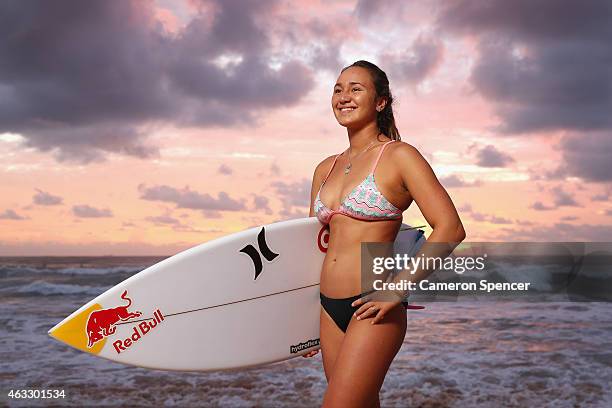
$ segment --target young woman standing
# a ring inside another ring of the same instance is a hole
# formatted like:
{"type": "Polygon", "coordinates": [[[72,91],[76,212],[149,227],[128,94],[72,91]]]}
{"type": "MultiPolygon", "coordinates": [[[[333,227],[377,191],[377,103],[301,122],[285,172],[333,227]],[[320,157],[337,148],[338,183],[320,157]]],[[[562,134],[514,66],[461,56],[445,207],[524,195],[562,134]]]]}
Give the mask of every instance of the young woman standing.
{"type": "MultiPolygon", "coordinates": [[[[360,260],[361,242],[394,242],[402,222],[402,213],[415,200],[433,230],[427,242],[461,242],[465,237],[464,229],[452,201],[421,154],[411,145],[400,141],[400,135],[395,125],[392,107],[392,99],[386,74],[375,65],[366,61],[358,61],[342,70],[333,89],[332,108],[338,123],[347,129],[349,147],[342,153],[328,157],[316,167],[312,182],[310,216],[317,216],[321,222],[330,226],[330,240],[321,273],[320,288],[321,297],[320,340],[324,369],[328,384],[323,403],[323,407],[380,407],[379,392],[390,364],[402,345],[406,333],[407,317],[405,303],[374,301],[363,298],[368,292],[361,293],[360,260]]],[[[304,356],[311,357],[319,351],[313,351],[304,356]]]]}

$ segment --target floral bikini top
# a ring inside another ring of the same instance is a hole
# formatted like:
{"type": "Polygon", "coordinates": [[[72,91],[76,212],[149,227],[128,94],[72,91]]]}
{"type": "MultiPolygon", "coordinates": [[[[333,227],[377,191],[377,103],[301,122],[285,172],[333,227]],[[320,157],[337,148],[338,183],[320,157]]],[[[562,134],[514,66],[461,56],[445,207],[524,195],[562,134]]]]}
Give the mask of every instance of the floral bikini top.
{"type": "Polygon", "coordinates": [[[370,221],[390,219],[398,219],[402,218],[402,211],[389,202],[378,189],[374,179],[374,172],[385,148],[388,144],[394,142],[394,139],[384,144],[381,149],[371,171],[365,179],[358,185],[340,202],[340,207],[336,210],[332,210],[323,203],[320,198],[320,193],[322,188],[334,167],[337,159],[341,154],[336,156],[332,165],[321,185],[314,202],[314,211],[318,219],[324,224],[329,224],[331,217],[335,214],[342,214],[355,219],[370,221]]]}

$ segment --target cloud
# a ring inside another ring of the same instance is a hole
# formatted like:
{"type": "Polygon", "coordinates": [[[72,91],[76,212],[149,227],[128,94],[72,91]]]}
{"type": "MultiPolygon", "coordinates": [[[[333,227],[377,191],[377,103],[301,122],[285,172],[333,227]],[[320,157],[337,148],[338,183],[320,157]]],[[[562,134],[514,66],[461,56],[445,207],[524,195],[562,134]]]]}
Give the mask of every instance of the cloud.
{"type": "Polygon", "coordinates": [[[241,211],[247,209],[243,200],[237,200],[230,197],[227,193],[222,191],[218,193],[218,198],[213,197],[207,193],[202,194],[192,190],[187,186],[182,189],[178,189],[165,185],[146,187],[143,183],[138,186],[141,199],[152,201],[158,201],[174,203],[177,208],[184,208],[208,211],[205,215],[211,218],[217,218],[218,214],[215,211],[241,211]]]}
{"type": "Polygon", "coordinates": [[[474,211],[470,211],[470,216],[476,221],[483,222],[487,222],[495,224],[511,224],[514,222],[511,220],[506,218],[500,217],[494,215],[482,213],[474,211]]]}
{"type": "Polygon", "coordinates": [[[278,181],[271,183],[271,185],[274,189],[286,208],[296,206],[309,208],[310,200],[311,181],[303,177],[300,181],[289,183],[278,181]]]}
{"type": "Polygon", "coordinates": [[[99,209],[92,207],[88,205],[76,205],[72,207],[72,209],[74,215],[80,218],[95,218],[112,217],[113,215],[110,209],[99,209]]]}
{"type": "Polygon", "coordinates": [[[233,173],[233,169],[227,165],[225,164],[221,164],[218,169],[217,171],[219,174],[228,175],[234,174],[233,173]]]}
{"type": "Polygon", "coordinates": [[[404,50],[399,54],[383,53],[380,58],[381,60],[381,69],[387,70],[390,81],[399,81],[406,82],[410,84],[417,84],[424,80],[428,76],[433,73],[443,59],[444,49],[442,42],[433,37],[421,34],[413,42],[410,49],[404,50]]]}
{"type": "Polygon", "coordinates": [[[148,133],[167,122],[180,126],[254,126],[258,113],[280,106],[285,107],[297,104],[314,84],[313,75],[306,66],[290,58],[274,69],[267,64],[274,49],[263,22],[274,7],[268,2],[216,1],[213,7],[203,8],[179,33],[168,33],[157,19],[153,2],[92,0],[88,2],[72,1],[52,2],[0,2],[0,96],[0,133],[9,132],[22,135],[26,140],[21,145],[53,154],[57,161],[84,163],[102,161],[110,153],[142,158],[159,157],[159,150],[147,141],[148,133]]]}
{"type": "Polygon", "coordinates": [[[503,228],[497,231],[501,232],[494,238],[504,241],[516,241],[517,237],[521,237],[521,241],[554,242],[578,242],[582,241],[589,242],[610,242],[612,239],[612,225],[556,223],[552,225],[538,225],[522,229],[503,228]]]}
{"type": "Polygon", "coordinates": [[[568,216],[564,216],[559,219],[562,221],[574,221],[579,219],[580,218],[576,216],[572,216],[570,215],[568,216]]]}
{"type": "Polygon", "coordinates": [[[483,167],[504,167],[508,164],[514,162],[514,159],[509,155],[498,150],[492,145],[488,145],[478,151],[476,155],[477,159],[476,165],[483,167]]]}
{"type": "Polygon", "coordinates": [[[159,225],[173,225],[180,224],[180,221],[176,219],[169,215],[162,215],[158,216],[149,216],[145,218],[147,220],[159,225]]]}
{"type": "Polygon", "coordinates": [[[463,180],[457,175],[453,174],[445,177],[440,177],[440,183],[447,188],[464,187],[474,187],[479,186],[483,183],[479,180],[472,182],[467,182],[463,180]]]}
{"type": "Polygon", "coordinates": [[[534,3],[528,0],[507,1],[499,0],[488,2],[486,8],[478,0],[462,0],[447,3],[438,17],[437,25],[441,31],[475,36],[478,40],[479,57],[472,72],[471,80],[476,89],[493,103],[502,122],[501,130],[508,133],[523,133],[563,129],[587,130],[612,128],[612,72],[609,67],[612,50],[609,46],[612,36],[612,12],[607,1],[581,2],[550,0],[534,3]]]}
{"type": "Polygon", "coordinates": [[[207,233],[212,232],[220,232],[220,230],[214,229],[200,230],[202,229],[195,228],[191,225],[183,224],[177,219],[172,216],[168,211],[167,213],[162,215],[156,216],[151,216],[145,217],[145,220],[152,222],[155,226],[169,227],[173,230],[179,232],[207,233]]]}
{"type": "Polygon", "coordinates": [[[546,205],[539,201],[535,202],[529,207],[537,211],[548,211],[556,209],[563,206],[572,207],[582,207],[582,205],[577,202],[569,193],[565,192],[561,186],[556,186],[550,189],[553,197],[553,205],[546,205]]]}
{"type": "Polygon", "coordinates": [[[564,191],[561,186],[557,186],[551,189],[554,197],[554,202],[555,206],[559,207],[564,206],[577,207],[581,207],[581,205],[568,193],[564,191]]]}
{"type": "Polygon", "coordinates": [[[24,220],[28,217],[24,217],[17,214],[14,210],[10,209],[6,209],[4,212],[0,213],[0,219],[19,220],[24,220]]]}
{"type": "Polygon", "coordinates": [[[268,215],[272,214],[272,210],[269,206],[269,200],[267,197],[255,194],[253,196],[253,205],[255,210],[262,210],[268,215]]]}
{"type": "Polygon", "coordinates": [[[559,166],[558,171],[565,173],[574,175],[587,181],[598,182],[608,182],[612,181],[612,146],[612,132],[596,132],[589,134],[564,136],[561,141],[560,146],[563,152],[563,164],[559,166]]]}
{"type": "Polygon", "coordinates": [[[536,201],[529,207],[537,211],[548,211],[556,209],[556,207],[552,206],[547,206],[541,202],[540,201],[536,201]]]}
{"type": "Polygon", "coordinates": [[[39,189],[36,189],[37,193],[33,197],[33,203],[38,205],[49,206],[58,205],[62,204],[63,200],[61,197],[53,195],[47,192],[45,192],[39,189]]]}
{"type": "Polygon", "coordinates": [[[611,192],[612,192],[612,188],[609,187],[604,191],[591,197],[591,200],[594,201],[601,201],[605,202],[609,201],[611,192]]]}
{"type": "Polygon", "coordinates": [[[459,207],[458,210],[460,212],[466,212],[468,213],[473,211],[471,204],[467,203],[466,203],[459,207]]]}
{"type": "Polygon", "coordinates": [[[275,221],[281,221],[290,219],[308,217],[309,212],[310,198],[311,181],[305,178],[295,182],[288,183],[280,181],[272,182],[271,186],[275,191],[282,203],[282,208],[279,214],[282,217],[275,221]]]}

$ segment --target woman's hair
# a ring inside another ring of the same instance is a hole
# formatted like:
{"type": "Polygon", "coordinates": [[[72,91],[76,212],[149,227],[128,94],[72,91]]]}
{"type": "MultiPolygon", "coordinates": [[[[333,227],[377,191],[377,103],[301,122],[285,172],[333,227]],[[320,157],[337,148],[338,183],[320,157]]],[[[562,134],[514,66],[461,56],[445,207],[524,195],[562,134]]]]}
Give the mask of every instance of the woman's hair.
{"type": "Polygon", "coordinates": [[[377,97],[387,97],[387,102],[383,110],[377,114],[377,125],[380,131],[389,137],[393,140],[401,140],[399,132],[395,124],[395,121],[392,109],[393,98],[390,91],[388,78],[385,72],[381,70],[378,66],[370,62],[363,60],[359,60],[341,70],[341,72],[351,67],[356,66],[366,68],[370,74],[375,87],[377,97]]]}

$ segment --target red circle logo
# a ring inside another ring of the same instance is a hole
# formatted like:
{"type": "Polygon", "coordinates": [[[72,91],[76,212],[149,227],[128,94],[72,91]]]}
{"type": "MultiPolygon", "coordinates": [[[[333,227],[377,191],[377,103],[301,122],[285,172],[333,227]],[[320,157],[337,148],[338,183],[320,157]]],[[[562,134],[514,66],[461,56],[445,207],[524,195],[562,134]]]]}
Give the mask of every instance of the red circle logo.
{"type": "Polygon", "coordinates": [[[326,253],[327,251],[329,240],[329,233],[328,226],[326,225],[321,228],[321,229],[318,234],[318,238],[317,240],[318,246],[321,252],[326,253]]]}

